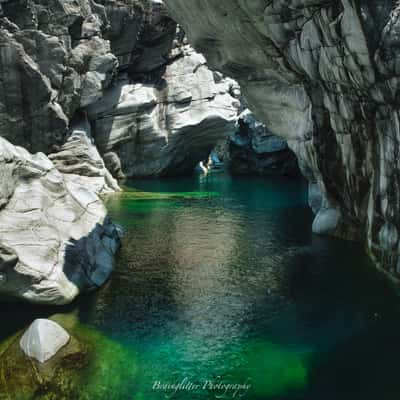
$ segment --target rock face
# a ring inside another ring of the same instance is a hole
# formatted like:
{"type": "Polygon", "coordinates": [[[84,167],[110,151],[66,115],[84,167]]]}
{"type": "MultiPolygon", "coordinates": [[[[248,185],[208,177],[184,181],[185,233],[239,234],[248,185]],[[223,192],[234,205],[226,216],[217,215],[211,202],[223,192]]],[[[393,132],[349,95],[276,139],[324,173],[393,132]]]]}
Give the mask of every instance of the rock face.
{"type": "Polygon", "coordinates": [[[132,83],[127,79],[122,79],[111,89],[106,92],[102,99],[88,108],[88,115],[92,123],[97,145],[104,157],[110,170],[115,173],[120,170],[126,177],[153,176],[190,173],[200,160],[206,159],[216,142],[236,129],[238,111],[240,104],[237,98],[239,94],[236,82],[216,76],[205,66],[205,59],[187,45],[179,49],[181,56],[166,66],[159,81],[152,84],[132,83]]]}
{"type": "Polygon", "coordinates": [[[240,115],[239,120],[239,129],[234,134],[229,137],[226,150],[226,157],[230,171],[235,174],[279,175],[292,176],[299,176],[300,172],[298,166],[296,157],[285,140],[272,134],[265,125],[256,119],[254,115],[249,109],[245,109],[240,115]]]}
{"type": "Polygon", "coordinates": [[[105,166],[104,162],[98,151],[91,133],[91,126],[86,118],[81,119],[71,125],[71,132],[65,142],[57,153],[50,154],[49,157],[59,171],[65,174],[69,174],[69,179],[74,179],[91,188],[92,192],[103,194],[118,191],[120,190],[118,183],[112,176],[105,166]]]}
{"type": "Polygon", "coordinates": [[[204,53],[211,66],[237,79],[241,85],[251,108],[268,126],[272,132],[285,138],[300,159],[300,167],[311,183],[311,202],[315,211],[323,213],[321,217],[317,215],[316,230],[333,232],[344,237],[363,240],[377,265],[395,279],[400,277],[399,238],[400,221],[399,128],[399,51],[400,7],[395,0],[362,1],[342,0],[333,2],[324,0],[276,1],[270,2],[260,1],[165,0],[173,16],[182,24],[195,48],[204,53]]]}
{"type": "Polygon", "coordinates": [[[118,65],[116,57],[111,53],[109,42],[102,38],[101,32],[107,21],[104,8],[93,1],[67,2],[61,0],[31,1],[16,0],[2,2],[3,16],[0,21],[0,134],[15,144],[23,146],[32,152],[41,151],[48,153],[63,144],[69,128],[69,122],[76,110],[89,104],[101,97],[103,89],[109,85],[118,65]]]}
{"type": "Polygon", "coordinates": [[[70,302],[82,291],[94,288],[103,284],[113,269],[115,253],[119,245],[119,229],[108,220],[106,209],[97,195],[79,180],[74,179],[74,175],[61,174],[44,154],[31,155],[25,149],[14,146],[0,137],[0,296],[5,297],[18,298],[37,303],[50,304],[64,304],[70,302]]]}
{"type": "Polygon", "coordinates": [[[203,56],[195,52],[186,42],[185,35],[175,22],[168,17],[163,2],[157,1],[131,3],[107,1],[104,5],[111,24],[111,30],[107,35],[111,42],[111,47],[120,62],[120,75],[114,86],[106,91],[102,99],[86,108],[93,128],[93,136],[109,170],[117,177],[142,177],[191,173],[196,164],[207,157],[215,143],[235,130],[238,114],[240,89],[236,82],[210,71],[203,56]]]}
{"type": "Polygon", "coordinates": [[[61,326],[51,320],[43,319],[37,319],[29,327],[20,340],[20,345],[21,349],[28,357],[33,358],[42,363],[46,362],[57,354],[59,350],[69,342],[70,336],[61,326]]]}
{"type": "Polygon", "coordinates": [[[99,179],[91,179],[101,191],[114,190],[118,187],[101,164],[101,156],[116,178],[184,173],[192,169],[210,150],[216,142],[234,130],[237,116],[239,88],[236,83],[210,71],[206,66],[204,58],[187,45],[184,33],[167,14],[163,2],[151,0],[124,1],[120,0],[84,0],[77,2],[61,0],[7,0],[2,2],[2,13],[0,17],[0,136],[33,152],[41,151],[49,155],[63,171],[83,172],[85,176],[105,178],[105,187],[99,187],[99,179]],[[82,166],[78,160],[90,146],[92,162],[84,161],[82,166]],[[87,111],[93,130],[80,122],[87,111]],[[95,150],[90,142],[92,137],[101,154],[94,154],[95,150]]]}

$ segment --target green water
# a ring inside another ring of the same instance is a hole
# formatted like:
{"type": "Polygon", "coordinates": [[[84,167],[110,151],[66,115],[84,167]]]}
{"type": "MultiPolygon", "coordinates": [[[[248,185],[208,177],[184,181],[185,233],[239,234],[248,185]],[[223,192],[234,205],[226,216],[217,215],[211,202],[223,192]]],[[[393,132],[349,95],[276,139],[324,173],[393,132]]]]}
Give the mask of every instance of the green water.
{"type": "MultiPolygon", "coordinates": [[[[400,394],[397,368],[400,358],[400,300],[371,266],[360,248],[352,243],[312,235],[310,230],[312,215],[306,204],[306,185],[296,180],[252,178],[232,178],[222,173],[213,173],[206,177],[131,182],[124,193],[108,197],[106,201],[111,217],[127,229],[116,271],[106,286],[96,293],[85,296],[62,312],[95,340],[96,344],[91,364],[82,374],[81,389],[83,399],[147,400],[171,398],[192,400],[221,398],[322,400],[397,399],[400,394]]],[[[4,339],[36,317],[54,314],[54,309],[29,309],[14,305],[0,311],[0,318],[9,322],[0,328],[0,336],[4,339]]]]}

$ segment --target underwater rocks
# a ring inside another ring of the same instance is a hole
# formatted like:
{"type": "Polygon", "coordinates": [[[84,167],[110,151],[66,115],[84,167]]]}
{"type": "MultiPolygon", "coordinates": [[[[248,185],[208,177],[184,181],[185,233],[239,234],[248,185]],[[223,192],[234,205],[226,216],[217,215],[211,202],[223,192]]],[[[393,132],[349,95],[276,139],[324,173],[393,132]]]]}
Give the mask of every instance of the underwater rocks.
{"type": "Polygon", "coordinates": [[[120,230],[109,219],[105,208],[99,197],[84,184],[70,175],[60,173],[43,153],[32,155],[22,148],[14,146],[1,137],[0,139],[0,295],[4,298],[16,298],[43,304],[64,304],[73,300],[80,292],[101,286],[107,279],[113,269],[114,257],[120,242],[120,230]]]}
{"type": "Polygon", "coordinates": [[[46,362],[57,354],[59,350],[69,342],[70,336],[61,326],[51,320],[41,319],[37,319],[29,327],[20,340],[20,348],[28,357],[33,358],[42,363],[46,362]]]}
{"type": "Polygon", "coordinates": [[[69,340],[54,356],[42,363],[26,355],[20,347],[20,342],[24,332],[19,332],[0,342],[0,400],[48,400],[52,399],[63,400],[77,399],[84,400],[92,399],[101,400],[107,400],[115,398],[116,393],[121,394],[120,398],[127,398],[131,397],[137,382],[139,369],[136,352],[102,334],[98,331],[80,323],[77,313],[52,315],[46,322],[56,324],[59,328],[68,332],[69,340]],[[118,374],[109,372],[118,366],[118,374]]]}
{"type": "Polygon", "coordinates": [[[321,226],[320,221],[329,221],[329,227],[316,231],[328,231],[339,236],[363,241],[376,264],[394,278],[400,278],[400,235],[400,193],[399,156],[400,140],[399,117],[400,113],[399,98],[400,70],[398,66],[399,52],[399,20],[400,8],[396,1],[360,1],[346,0],[336,1],[314,0],[292,1],[280,0],[269,2],[259,0],[242,2],[197,0],[165,0],[171,14],[184,28],[192,45],[206,56],[209,65],[238,80],[251,109],[265,122],[272,133],[284,137],[297,156],[303,173],[310,181],[313,209],[325,215],[317,217],[316,227],[321,226]]]}

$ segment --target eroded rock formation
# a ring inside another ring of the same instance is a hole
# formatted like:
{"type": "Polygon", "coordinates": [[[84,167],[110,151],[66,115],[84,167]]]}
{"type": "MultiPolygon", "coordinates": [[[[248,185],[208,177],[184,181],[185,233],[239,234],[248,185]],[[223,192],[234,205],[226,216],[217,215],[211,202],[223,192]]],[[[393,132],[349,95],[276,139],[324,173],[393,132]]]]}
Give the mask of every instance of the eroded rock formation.
{"type": "Polygon", "coordinates": [[[314,226],[315,231],[322,233],[333,233],[344,237],[363,240],[377,265],[395,278],[400,278],[399,239],[400,220],[399,129],[399,50],[400,8],[396,0],[359,1],[351,0],[277,0],[273,1],[203,0],[165,0],[173,16],[182,24],[195,48],[205,54],[211,66],[238,80],[253,111],[266,123],[273,133],[285,137],[299,158],[301,169],[310,181],[311,206],[318,213],[314,226]]]}
{"type": "MultiPolygon", "coordinates": [[[[162,2],[153,0],[128,1],[112,0],[71,2],[62,0],[8,0],[3,2],[0,17],[0,135],[14,144],[22,146],[32,152],[59,153],[57,166],[63,165],[63,170],[70,169],[68,156],[76,157],[80,150],[71,150],[77,143],[75,121],[87,112],[93,129],[85,135],[92,137],[107,165],[116,177],[148,176],[186,172],[204,158],[218,139],[222,138],[234,130],[237,117],[239,88],[236,83],[210,71],[205,64],[205,59],[187,44],[184,33],[168,15],[162,2]]],[[[89,176],[94,176],[93,169],[85,169],[89,176]]],[[[109,179],[109,187],[116,188],[109,179]]]]}
{"type": "Polygon", "coordinates": [[[32,155],[22,148],[14,146],[0,136],[0,293],[2,297],[17,298],[36,303],[49,304],[64,304],[73,300],[80,292],[101,286],[113,270],[114,255],[119,246],[120,238],[119,228],[112,224],[101,200],[87,185],[73,175],[60,173],[43,153],[32,155]]]}
{"type": "Polygon", "coordinates": [[[166,65],[161,78],[154,83],[134,83],[122,78],[113,88],[107,91],[101,100],[88,107],[88,116],[91,121],[99,150],[104,155],[109,169],[117,175],[120,170],[125,177],[152,176],[191,173],[199,161],[206,159],[217,141],[235,131],[240,103],[238,99],[240,92],[236,82],[213,74],[206,65],[204,57],[196,52],[189,46],[180,47],[181,56],[171,63],[166,65]]]}

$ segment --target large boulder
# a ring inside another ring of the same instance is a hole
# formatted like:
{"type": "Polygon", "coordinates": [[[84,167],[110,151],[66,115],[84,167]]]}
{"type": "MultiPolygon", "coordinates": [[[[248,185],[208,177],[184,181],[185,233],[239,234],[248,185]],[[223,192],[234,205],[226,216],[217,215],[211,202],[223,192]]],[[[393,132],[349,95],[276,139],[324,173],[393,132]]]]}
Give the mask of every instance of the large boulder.
{"type": "Polygon", "coordinates": [[[60,173],[49,159],[43,154],[32,155],[22,148],[15,147],[0,136],[0,296],[27,300],[32,302],[46,304],[64,304],[70,302],[82,291],[95,288],[103,284],[111,273],[114,263],[114,255],[119,246],[119,230],[109,219],[105,208],[98,196],[86,186],[69,175],[60,173]]]}
{"type": "MultiPolygon", "coordinates": [[[[400,29],[400,7],[395,0],[362,1],[348,0],[333,1],[327,0],[279,0],[268,2],[261,0],[234,2],[230,0],[164,0],[173,16],[185,29],[190,41],[198,51],[204,52],[211,67],[220,70],[238,80],[252,109],[274,134],[284,137],[297,155],[303,172],[310,180],[313,198],[320,198],[329,228],[321,231],[363,241],[377,265],[394,278],[400,278],[400,272],[395,269],[399,261],[400,199],[399,151],[400,135],[400,108],[399,104],[400,74],[399,61],[400,29]],[[379,232],[388,224],[397,232],[395,244],[379,232]],[[339,217],[335,229],[331,222],[339,217]],[[326,209],[337,210],[326,214],[326,209]],[[315,197],[317,184],[319,193],[315,197]]],[[[323,226],[319,221],[314,227],[323,226]]]]}
{"type": "Polygon", "coordinates": [[[70,339],[70,335],[59,325],[55,322],[47,319],[38,319],[33,322],[20,339],[20,348],[28,357],[33,358],[42,363],[46,362],[56,355],[60,349],[66,346],[70,339]]]}

